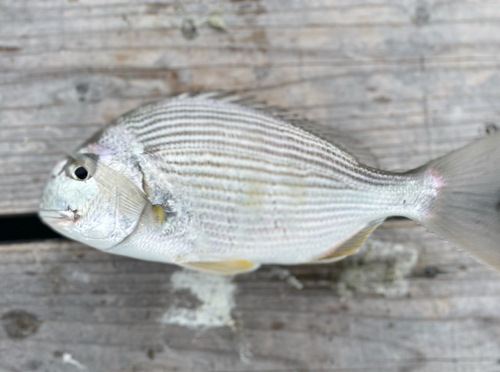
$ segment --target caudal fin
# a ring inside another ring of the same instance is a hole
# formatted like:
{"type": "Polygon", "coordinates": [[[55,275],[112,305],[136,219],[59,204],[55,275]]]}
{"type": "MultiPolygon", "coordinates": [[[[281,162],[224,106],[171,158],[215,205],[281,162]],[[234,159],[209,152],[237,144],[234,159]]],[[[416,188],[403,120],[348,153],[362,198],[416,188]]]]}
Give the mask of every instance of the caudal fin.
{"type": "Polygon", "coordinates": [[[432,161],[421,169],[436,177],[438,194],[427,217],[420,221],[422,225],[442,238],[452,242],[470,252],[472,256],[495,269],[500,270],[500,133],[487,137],[438,159],[432,161]]]}

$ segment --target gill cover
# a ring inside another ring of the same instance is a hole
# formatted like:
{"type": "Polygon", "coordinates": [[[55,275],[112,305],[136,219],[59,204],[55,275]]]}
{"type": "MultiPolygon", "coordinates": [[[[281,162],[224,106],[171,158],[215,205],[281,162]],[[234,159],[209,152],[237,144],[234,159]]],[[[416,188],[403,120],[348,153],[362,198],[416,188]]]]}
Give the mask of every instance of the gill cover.
{"type": "Polygon", "coordinates": [[[155,216],[153,210],[153,205],[144,192],[130,180],[126,177],[118,172],[98,161],[96,155],[92,154],[70,153],[70,156],[87,169],[98,184],[103,193],[116,194],[116,208],[118,212],[132,220],[147,224],[157,224],[158,220],[155,216]]]}
{"type": "Polygon", "coordinates": [[[83,166],[90,176],[86,180],[79,181],[71,178],[68,174],[68,168],[72,163],[68,162],[63,170],[66,170],[65,175],[61,173],[47,185],[41,205],[40,214],[41,219],[55,230],[69,238],[73,239],[102,250],[111,249],[131,235],[139,224],[160,224],[159,219],[153,212],[151,203],[142,190],[125,176],[99,161],[97,155],[89,153],[70,153],[70,157],[74,159],[75,167],[83,166]]]}

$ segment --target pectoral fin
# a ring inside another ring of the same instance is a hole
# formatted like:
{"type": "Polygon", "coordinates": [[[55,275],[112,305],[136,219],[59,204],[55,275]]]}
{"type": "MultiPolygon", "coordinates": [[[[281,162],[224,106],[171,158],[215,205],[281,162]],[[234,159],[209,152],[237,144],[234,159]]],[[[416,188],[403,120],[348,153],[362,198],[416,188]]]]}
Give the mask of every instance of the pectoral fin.
{"type": "Polygon", "coordinates": [[[164,222],[164,213],[163,209],[161,205],[153,205],[152,208],[152,213],[156,220],[158,221],[160,227],[161,226],[162,226],[164,222]]]}
{"type": "Polygon", "coordinates": [[[203,262],[195,262],[183,263],[182,266],[191,269],[203,272],[222,275],[235,275],[255,270],[261,265],[245,260],[234,260],[232,261],[203,262]]]}
{"type": "Polygon", "coordinates": [[[374,230],[384,221],[377,221],[377,222],[366,225],[345,240],[335,247],[327,252],[313,259],[313,262],[320,263],[329,263],[337,261],[346,257],[356,252],[367,238],[373,230],[374,230]]]}

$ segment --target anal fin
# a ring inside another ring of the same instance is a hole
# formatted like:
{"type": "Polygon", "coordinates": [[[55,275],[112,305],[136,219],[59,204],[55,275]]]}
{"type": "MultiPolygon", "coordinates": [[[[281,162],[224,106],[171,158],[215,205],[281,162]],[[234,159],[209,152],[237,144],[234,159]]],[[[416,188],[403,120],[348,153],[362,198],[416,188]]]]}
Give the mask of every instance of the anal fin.
{"type": "Polygon", "coordinates": [[[230,261],[202,262],[196,262],[182,263],[181,265],[187,268],[203,272],[222,275],[235,275],[256,270],[260,265],[246,260],[234,260],[230,261]]]}
{"type": "Polygon", "coordinates": [[[368,237],[372,231],[376,229],[383,221],[376,221],[376,222],[368,224],[364,226],[338,245],[331,249],[327,252],[313,259],[313,263],[329,263],[338,261],[356,252],[368,237]]]}

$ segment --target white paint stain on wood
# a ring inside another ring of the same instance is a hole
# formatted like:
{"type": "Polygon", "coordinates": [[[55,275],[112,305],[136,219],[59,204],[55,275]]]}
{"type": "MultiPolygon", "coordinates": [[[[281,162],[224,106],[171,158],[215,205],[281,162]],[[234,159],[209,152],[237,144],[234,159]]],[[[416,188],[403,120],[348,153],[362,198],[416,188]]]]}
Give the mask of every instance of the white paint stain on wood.
{"type": "Polygon", "coordinates": [[[189,290],[192,294],[198,298],[201,303],[197,308],[191,309],[174,305],[167,310],[161,318],[161,322],[165,324],[174,324],[194,329],[220,327],[228,326],[235,329],[235,322],[231,315],[231,312],[235,305],[234,296],[236,289],[236,285],[231,282],[232,278],[189,271],[178,271],[173,274],[171,278],[171,283],[174,291],[189,290]]]}
{"type": "Polygon", "coordinates": [[[418,261],[418,250],[414,243],[400,244],[369,239],[364,244],[359,253],[347,259],[346,263],[347,267],[343,272],[337,285],[337,290],[341,296],[350,297],[354,295],[382,295],[386,297],[393,298],[402,297],[408,295],[408,278],[418,261]]]}
{"type": "Polygon", "coordinates": [[[78,368],[79,370],[84,371],[88,371],[88,368],[84,365],[75,359],[74,358],[70,353],[64,353],[62,357],[62,359],[63,363],[72,365],[78,368]]]}

